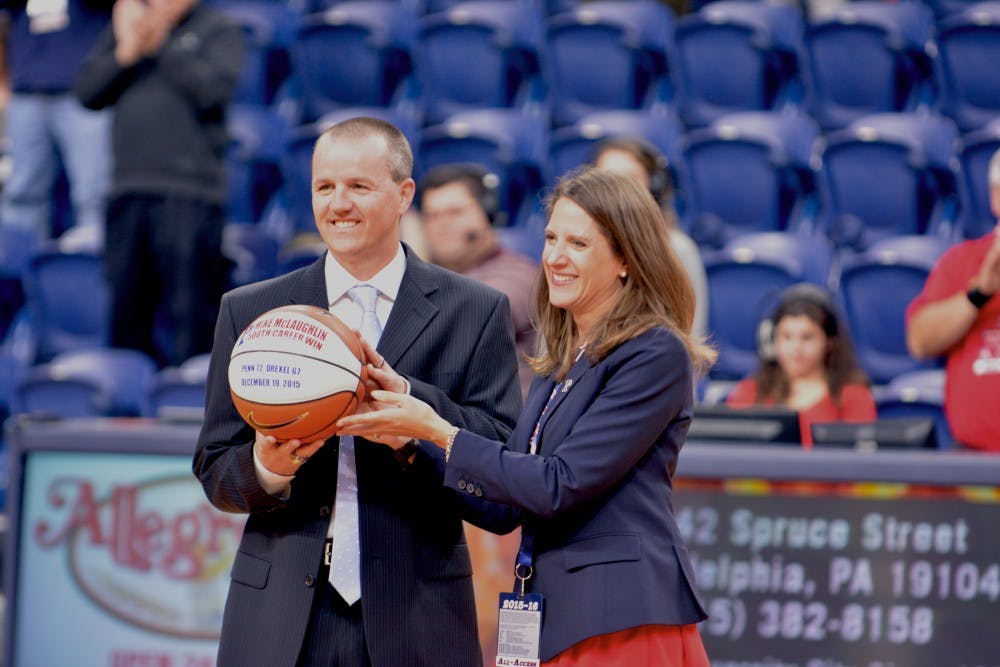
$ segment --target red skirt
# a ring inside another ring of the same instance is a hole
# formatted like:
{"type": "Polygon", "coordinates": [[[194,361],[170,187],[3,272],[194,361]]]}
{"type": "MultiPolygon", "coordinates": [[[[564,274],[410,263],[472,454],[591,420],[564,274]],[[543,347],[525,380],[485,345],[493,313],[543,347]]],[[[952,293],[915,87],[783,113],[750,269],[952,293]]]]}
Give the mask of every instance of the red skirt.
{"type": "Polygon", "coordinates": [[[560,653],[551,660],[542,663],[544,667],[711,667],[696,624],[682,626],[646,625],[588,638],[560,653]]]}

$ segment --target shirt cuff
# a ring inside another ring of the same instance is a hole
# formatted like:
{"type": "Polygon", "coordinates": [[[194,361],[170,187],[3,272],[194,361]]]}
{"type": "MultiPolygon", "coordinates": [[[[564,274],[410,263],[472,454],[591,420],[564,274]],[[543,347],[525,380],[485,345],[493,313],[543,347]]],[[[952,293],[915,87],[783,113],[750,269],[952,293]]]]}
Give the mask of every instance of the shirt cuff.
{"type": "Polygon", "coordinates": [[[253,451],[253,460],[258,481],[263,489],[270,495],[277,497],[286,501],[290,494],[291,481],[294,479],[294,475],[288,476],[277,474],[267,469],[260,460],[254,446],[253,451]]]}

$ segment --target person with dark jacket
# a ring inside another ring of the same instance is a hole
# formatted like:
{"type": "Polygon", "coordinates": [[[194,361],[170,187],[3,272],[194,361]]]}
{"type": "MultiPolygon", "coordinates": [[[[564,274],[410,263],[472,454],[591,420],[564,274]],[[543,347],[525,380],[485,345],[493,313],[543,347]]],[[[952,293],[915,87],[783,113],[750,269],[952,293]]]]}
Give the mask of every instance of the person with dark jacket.
{"type": "Polygon", "coordinates": [[[209,351],[220,298],[226,286],[227,265],[221,251],[225,193],[224,154],[226,143],[225,110],[238,84],[243,64],[243,35],[238,25],[193,0],[118,0],[113,9],[111,28],[102,35],[80,71],[74,90],[85,106],[94,109],[114,107],[112,199],[108,211],[105,258],[106,270],[112,288],[111,345],[144,350],[164,365],[177,364],[193,355],[209,351]],[[160,321],[167,323],[164,329],[154,327],[160,321]]]}

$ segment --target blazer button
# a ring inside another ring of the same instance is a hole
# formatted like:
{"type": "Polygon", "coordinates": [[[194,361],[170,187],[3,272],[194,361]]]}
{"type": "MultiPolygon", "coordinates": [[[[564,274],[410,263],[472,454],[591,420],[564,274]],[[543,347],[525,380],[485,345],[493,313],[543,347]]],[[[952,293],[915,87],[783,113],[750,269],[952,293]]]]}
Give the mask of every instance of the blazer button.
{"type": "Polygon", "coordinates": [[[477,489],[473,484],[469,483],[466,487],[466,491],[471,494],[474,494],[477,490],[477,489]]]}
{"type": "Polygon", "coordinates": [[[481,488],[476,488],[475,490],[475,494],[477,497],[481,497],[483,496],[483,492],[481,488]]]}
{"type": "Polygon", "coordinates": [[[319,516],[324,517],[329,516],[331,512],[331,510],[330,506],[321,506],[319,509],[319,516]]]}
{"type": "Polygon", "coordinates": [[[461,490],[465,490],[467,485],[466,484],[465,480],[459,480],[457,483],[458,488],[461,490]]]}
{"type": "Polygon", "coordinates": [[[315,583],[315,578],[311,575],[306,575],[305,580],[304,578],[304,583],[306,587],[313,587],[315,583]]]}

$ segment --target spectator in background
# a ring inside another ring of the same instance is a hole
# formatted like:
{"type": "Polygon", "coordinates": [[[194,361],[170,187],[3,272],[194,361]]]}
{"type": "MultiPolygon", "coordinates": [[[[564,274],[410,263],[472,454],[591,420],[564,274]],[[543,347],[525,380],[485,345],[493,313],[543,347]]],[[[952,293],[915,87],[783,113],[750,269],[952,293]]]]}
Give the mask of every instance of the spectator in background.
{"type": "Polygon", "coordinates": [[[654,147],[641,139],[628,137],[618,137],[604,140],[597,145],[592,163],[598,167],[632,176],[648,189],[661,208],[669,233],[669,239],[683,266],[694,288],[696,303],[695,317],[692,332],[694,336],[703,337],[707,334],[708,306],[709,293],[706,274],[697,245],[679,228],[673,202],[673,185],[666,158],[654,147]]]}
{"type": "Polygon", "coordinates": [[[531,300],[533,287],[538,275],[537,263],[502,246],[494,227],[503,215],[497,191],[497,176],[474,164],[441,165],[429,171],[420,182],[419,191],[424,237],[427,253],[433,263],[484,283],[505,293],[510,301],[518,355],[521,396],[526,396],[533,375],[526,358],[535,354],[535,332],[531,320],[531,300]]]}
{"type": "Polygon", "coordinates": [[[848,338],[829,293],[820,286],[803,283],[784,290],[774,315],[762,324],[760,335],[759,368],[754,376],[743,380],[734,387],[726,402],[733,407],[745,407],[756,404],[785,406],[799,412],[802,443],[807,449],[812,446],[811,424],[836,421],[855,422],[869,422],[877,419],[876,409],[867,378],[857,362],[848,338]]]}
{"type": "Polygon", "coordinates": [[[11,94],[5,115],[6,148],[12,168],[0,199],[0,224],[22,231],[27,238],[44,239],[53,236],[53,189],[61,164],[67,177],[76,229],[74,234],[88,234],[98,246],[102,237],[111,167],[108,113],[85,109],[71,92],[79,66],[109,22],[112,1],[106,0],[3,0],[0,5],[10,16],[10,29],[7,44],[7,73],[11,94]]]}
{"type": "Polygon", "coordinates": [[[111,345],[144,350],[164,365],[175,365],[194,355],[210,351],[219,301],[225,288],[228,267],[221,250],[225,194],[223,152],[226,146],[225,109],[237,86],[243,64],[243,36],[240,27],[193,0],[118,0],[113,9],[112,23],[85,62],[76,83],[76,92],[87,107],[97,109],[113,106],[113,196],[108,212],[105,265],[112,288],[111,345]]]}
{"type": "Polygon", "coordinates": [[[1000,150],[990,160],[988,173],[991,209],[999,222],[993,230],[980,238],[963,242],[949,249],[935,264],[921,293],[911,302],[906,313],[907,345],[912,355],[919,359],[946,355],[945,413],[955,439],[969,448],[1000,453],[1000,415],[995,406],[1000,393],[1000,299],[995,297],[1000,288],[1000,150]]]}

